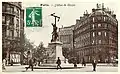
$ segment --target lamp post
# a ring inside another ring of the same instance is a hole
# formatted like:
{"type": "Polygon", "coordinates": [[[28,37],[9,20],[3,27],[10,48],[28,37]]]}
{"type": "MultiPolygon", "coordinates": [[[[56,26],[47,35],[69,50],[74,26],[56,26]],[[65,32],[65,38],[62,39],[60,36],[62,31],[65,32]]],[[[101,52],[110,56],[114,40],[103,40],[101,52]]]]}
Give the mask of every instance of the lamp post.
{"type": "Polygon", "coordinates": [[[9,60],[10,56],[9,58],[10,52],[11,45],[9,41],[7,44],[8,48],[7,49],[7,54],[6,58],[7,62],[7,65],[9,65],[9,60]]]}
{"type": "Polygon", "coordinates": [[[75,49],[76,41],[74,39],[74,29],[73,31],[73,51],[74,63],[74,67],[77,67],[77,57],[76,59],[77,54],[75,49]]]}

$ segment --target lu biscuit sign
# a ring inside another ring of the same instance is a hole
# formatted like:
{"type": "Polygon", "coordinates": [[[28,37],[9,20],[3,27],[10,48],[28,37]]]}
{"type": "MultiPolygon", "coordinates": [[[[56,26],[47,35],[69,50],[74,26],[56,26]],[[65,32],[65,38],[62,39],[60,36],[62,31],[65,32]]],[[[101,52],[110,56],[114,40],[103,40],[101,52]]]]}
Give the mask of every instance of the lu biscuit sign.
{"type": "Polygon", "coordinates": [[[42,27],[42,8],[40,7],[30,7],[26,8],[26,27],[42,27]]]}

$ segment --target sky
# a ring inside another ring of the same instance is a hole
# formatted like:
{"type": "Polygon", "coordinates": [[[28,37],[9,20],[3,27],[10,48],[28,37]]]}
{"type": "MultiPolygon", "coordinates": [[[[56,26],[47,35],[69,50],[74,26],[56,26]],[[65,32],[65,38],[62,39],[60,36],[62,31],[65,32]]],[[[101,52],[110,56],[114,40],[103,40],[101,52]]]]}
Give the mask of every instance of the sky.
{"type": "Polygon", "coordinates": [[[77,1],[73,0],[66,1],[60,0],[62,1],[54,0],[48,0],[36,1],[38,0],[30,1],[32,0],[28,1],[24,0],[26,1],[23,1],[23,8],[25,9],[27,7],[39,7],[41,3],[42,4],[47,4],[51,5],[51,4],[54,6],[42,6],[42,14],[43,18],[42,16],[43,26],[41,27],[25,27],[25,33],[27,38],[30,39],[31,42],[35,42],[34,43],[37,47],[41,41],[43,42],[45,47],[47,47],[48,43],[50,43],[52,36],[51,38],[52,34],[51,35],[52,31],[52,27],[51,23],[54,23],[54,19],[50,14],[54,13],[58,16],[60,16],[60,20],[61,21],[57,22],[57,27],[60,28],[61,28],[63,24],[64,28],[66,26],[75,25],[76,21],[76,19],[80,19],[80,16],[83,16],[83,14],[87,9],[88,13],[91,13],[92,12],[92,8],[96,8],[96,4],[98,3],[100,4],[104,3],[104,7],[108,7],[112,10],[113,10],[116,15],[117,15],[117,19],[119,19],[118,17],[120,16],[118,9],[118,5],[119,5],[117,1],[118,0],[91,0],[87,1],[89,0],[83,0],[85,1],[79,0],[80,1],[76,0],[77,1]],[[73,4],[76,6],[60,6],[54,7],[55,4],[73,4]]]}

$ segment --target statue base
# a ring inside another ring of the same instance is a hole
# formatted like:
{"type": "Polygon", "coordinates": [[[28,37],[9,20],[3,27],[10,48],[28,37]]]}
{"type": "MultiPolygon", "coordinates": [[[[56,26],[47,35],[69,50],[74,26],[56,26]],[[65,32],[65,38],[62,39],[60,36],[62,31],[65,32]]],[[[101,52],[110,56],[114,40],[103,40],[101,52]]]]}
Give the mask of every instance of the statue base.
{"type": "Polygon", "coordinates": [[[48,47],[50,51],[49,54],[49,58],[47,60],[47,64],[56,64],[57,59],[58,61],[58,56],[60,58],[61,62],[61,64],[65,63],[65,58],[62,53],[62,43],[59,41],[56,41],[49,43],[48,47]]]}

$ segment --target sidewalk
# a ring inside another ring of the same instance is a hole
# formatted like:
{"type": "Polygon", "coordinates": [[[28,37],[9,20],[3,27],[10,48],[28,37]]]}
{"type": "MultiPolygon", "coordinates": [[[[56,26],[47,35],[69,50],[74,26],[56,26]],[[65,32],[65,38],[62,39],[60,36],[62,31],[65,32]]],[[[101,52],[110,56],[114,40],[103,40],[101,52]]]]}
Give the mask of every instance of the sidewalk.
{"type": "MultiPolygon", "coordinates": [[[[57,64],[43,64],[39,66],[34,66],[34,69],[57,69],[57,64]]],[[[72,69],[83,68],[85,67],[80,64],[77,64],[77,67],[74,67],[74,64],[61,64],[62,69],[72,69]]]]}
{"type": "MultiPolygon", "coordinates": [[[[74,64],[61,64],[62,69],[73,69],[84,68],[88,66],[88,67],[93,65],[90,63],[88,65],[87,63],[85,67],[83,66],[81,65],[83,64],[77,64],[77,68],[74,67],[74,64]]],[[[34,69],[56,69],[57,65],[58,64],[42,64],[39,66],[34,66],[34,69]]],[[[6,66],[6,69],[11,69],[9,68],[16,69],[26,69],[24,68],[29,66],[27,65],[14,64],[13,66],[6,66]]],[[[112,64],[108,64],[98,63],[97,66],[102,67],[100,66],[113,67],[113,65],[112,64]]]]}
{"type": "MultiPolygon", "coordinates": [[[[113,66],[113,64],[111,62],[110,64],[106,63],[97,63],[97,66],[113,66]]],[[[85,65],[89,66],[93,66],[92,65],[91,63],[89,63],[85,65]]]]}
{"type": "MultiPolygon", "coordinates": [[[[42,64],[39,66],[34,66],[34,69],[57,69],[57,64],[42,64]]],[[[83,68],[85,67],[80,64],[77,64],[77,67],[74,67],[74,64],[61,64],[62,69],[72,69],[83,68]]],[[[6,66],[6,69],[26,69],[24,68],[30,66],[28,65],[23,65],[15,64],[12,66],[6,66]]]]}
{"type": "MultiPolygon", "coordinates": [[[[57,70],[55,67],[54,68],[51,67],[50,69],[46,67],[46,70],[45,67],[43,69],[42,66],[39,66],[39,68],[36,69],[34,69],[34,71],[31,71],[31,69],[28,69],[27,71],[26,70],[25,67],[27,67],[28,65],[21,65],[21,66],[8,66],[6,67],[6,70],[3,70],[2,72],[94,72],[92,71],[93,70],[93,66],[86,66],[86,67],[82,67],[80,68],[80,66],[78,65],[78,68],[75,68],[71,66],[71,69],[70,66],[68,68],[67,67],[63,67],[62,71],[61,69],[57,70]],[[41,67],[41,68],[40,68],[41,67]]],[[[96,67],[96,72],[118,72],[118,67],[112,67],[112,66],[98,66],[96,67]]],[[[37,67],[37,66],[36,66],[37,67]]]]}

